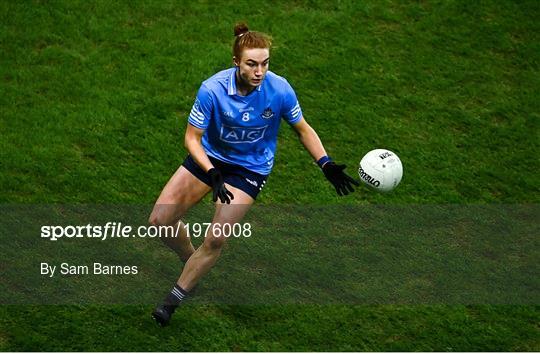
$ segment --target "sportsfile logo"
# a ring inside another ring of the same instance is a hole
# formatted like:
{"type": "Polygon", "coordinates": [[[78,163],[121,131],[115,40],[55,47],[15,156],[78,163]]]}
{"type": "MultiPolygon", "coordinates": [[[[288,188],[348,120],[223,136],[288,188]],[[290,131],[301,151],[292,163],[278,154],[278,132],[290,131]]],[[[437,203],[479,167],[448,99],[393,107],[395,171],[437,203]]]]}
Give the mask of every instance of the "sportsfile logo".
{"type": "Polygon", "coordinates": [[[220,133],[220,140],[229,143],[253,143],[259,140],[263,137],[266,130],[268,126],[251,128],[247,127],[231,127],[226,125],[222,125],[220,133]]]}
{"type": "Polygon", "coordinates": [[[358,171],[361,179],[362,179],[375,187],[379,187],[380,185],[380,181],[377,180],[368,174],[360,167],[358,171]]]}

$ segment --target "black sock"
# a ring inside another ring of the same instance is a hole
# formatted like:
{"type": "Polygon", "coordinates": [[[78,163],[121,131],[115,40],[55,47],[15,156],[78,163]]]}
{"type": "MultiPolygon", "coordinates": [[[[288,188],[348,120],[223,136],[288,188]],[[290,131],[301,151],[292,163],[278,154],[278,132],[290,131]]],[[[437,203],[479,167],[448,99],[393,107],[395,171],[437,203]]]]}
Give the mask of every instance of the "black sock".
{"type": "Polygon", "coordinates": [[[188,293],[187,291],[186,291],[176,284],[175,285],[164,301],[164,306],[166,310],[170,313],[173,313],[183,300],[187,297],[188,293]]]}

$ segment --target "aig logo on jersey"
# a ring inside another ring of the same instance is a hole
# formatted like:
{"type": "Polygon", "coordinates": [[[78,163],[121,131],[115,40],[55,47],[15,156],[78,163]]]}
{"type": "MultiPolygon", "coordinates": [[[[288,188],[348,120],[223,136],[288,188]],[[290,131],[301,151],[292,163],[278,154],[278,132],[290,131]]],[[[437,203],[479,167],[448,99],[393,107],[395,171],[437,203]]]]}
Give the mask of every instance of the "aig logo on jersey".
{"type": "Polygon", "coordinates": [[[226,125],[222,125],[220,133],[220,140],[229,143],[251,143],[255,142],[259,140],[263,137],[266,130],[268,126],[260,127],[255,127],[251,128],[247,127],[231,127],[226,125]]]}

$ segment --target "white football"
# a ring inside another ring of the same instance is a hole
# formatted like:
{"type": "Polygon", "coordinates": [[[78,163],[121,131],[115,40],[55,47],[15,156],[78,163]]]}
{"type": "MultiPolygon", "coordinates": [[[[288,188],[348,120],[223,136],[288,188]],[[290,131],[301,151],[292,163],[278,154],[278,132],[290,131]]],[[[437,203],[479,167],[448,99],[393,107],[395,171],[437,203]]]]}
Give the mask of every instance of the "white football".
{"type": "Polygon", "coordinates": [[[394,189],[401,181],[403,173],[403,169],[401,161],[397,155],[390,150],[382,149],[376,149],[369,152],[361,159],[358,171],[360,178],[364,184],[380,192],[388,192],[394,189]]]}

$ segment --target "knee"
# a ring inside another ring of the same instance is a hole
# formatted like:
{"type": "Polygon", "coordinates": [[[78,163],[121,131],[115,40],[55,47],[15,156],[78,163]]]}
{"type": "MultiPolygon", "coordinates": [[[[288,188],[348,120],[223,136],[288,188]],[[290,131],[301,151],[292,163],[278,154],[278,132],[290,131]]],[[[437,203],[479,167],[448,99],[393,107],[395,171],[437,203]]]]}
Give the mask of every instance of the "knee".
{"type": "Polygon", "coordinates": [[[170,225],[178,221],[179,217],[175,220],[175,213],[168,209],[161,206],[156,206],[153,210],[150,216],[149,215],[148,223],[153,226],[161,226],[170,225]]]}
{"type": "Polygon", "coordinates": [[[210,250],[215,252],[216,251],[221,251],[221,250],[225,244],[226,240],[226,237],[222,236],[217,237],[209,233],[206,237],[204,243],[205,246],[210,250]]]}
{"type": "Polygon", "coordinates": [[[162,221],[160,218],[158,213],[154,212],[152,212],[148,220],[148,223],[153,226],[157,226],[162,225],[161,222],[162,221]]]}

